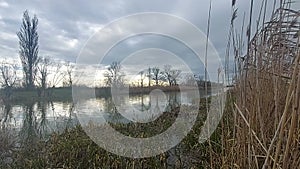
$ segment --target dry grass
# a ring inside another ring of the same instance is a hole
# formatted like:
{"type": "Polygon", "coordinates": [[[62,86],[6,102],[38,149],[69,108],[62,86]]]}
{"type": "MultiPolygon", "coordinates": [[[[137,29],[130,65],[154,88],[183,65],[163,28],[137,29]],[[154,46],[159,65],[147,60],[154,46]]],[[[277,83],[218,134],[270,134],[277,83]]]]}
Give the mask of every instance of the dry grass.
{"type": "MultiPolygon", "coordinates": [[[[299,139],[300,127],[299,109],[300,103],[300,60],[299,41],[300,21],[299,23],[300,12],[289,9],[290,3],[282,1],[279,9],[275,10],[270,22],[265,22],[265,17],[263,17],[263,27],[257,31],[251,41],[248,42],[248,51],[244,61],[239,60],[241,52],[236,52],[236,62],[239,68],[237,75],[238,79],[235,89],[236,96],[235,111],[233,115],[235,125],[233,129],[232,138],[226,137],[231,140],[231,144],[224,142],[225,149],[224,158],[229,159],[224,164],[224,168],[300,168],[300,143],[299,139]]],[[[242,50],[236,43],[234,49],[242,50]]],[[[263,10],[266,3],[262,3],[263,10]]]]}

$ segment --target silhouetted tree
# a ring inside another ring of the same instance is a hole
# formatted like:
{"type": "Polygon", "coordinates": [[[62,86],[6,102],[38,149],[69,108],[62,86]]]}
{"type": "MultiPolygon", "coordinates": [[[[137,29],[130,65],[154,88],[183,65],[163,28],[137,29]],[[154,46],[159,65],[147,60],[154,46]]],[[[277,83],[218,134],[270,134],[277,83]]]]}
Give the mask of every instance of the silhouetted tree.
{"type": "Polygon", "coordinates": [[[151,72],[151,68],[149,66],[147,74],[148,80],[148,87],[152,86],[151,85],[151,79],[152,77],[151,72]]]}
{"type": "Polygon", "coordinates": [[[49,81],[49,87],[50,85],[53,89],[54,88],[62,83],[63,83],[63,78],[64,80],[65,74],[63,70],[62,71],[63,65],[63,64],[59,62],[52,62],[52,70],[51,74],[52,78],[52,81],[49,81]]]}
{"type": "Polygon", "coordinates": [[[49,58],[48,57],[44,57],[40,59],[38,65],[38,76],[39,80],[38,83],[39,83],[41,88],[44,89],[48,88],[47,87],[47,78],[49,74],[49,67],[51,64],[51,62],[49,58]]]}
{"type": "Polygon", "coordinates": [[[173,67],[170,65],[165,65],[164,68],[164,79],[168,81],[169,85],[170,86],[177,85],[177,79],[179,76],[181,72],[181,70],[176,70],[171,68],[173,67]]]}
{"type": "Polygon", "coordinates": [[[17,66],[12,64],[5,63],[1,63],[0,68],[0,74],[1,72],[0,81],[1,85],[4,89],[6,99],[10,97],[12,93],[12,89],[15,85],[17,81],[17,73],[16,75],[17,66]]]}
{"type": "Polygon", "coordinates": [[[125,76],[123,72],[121,72],[121,66],[119,62],[113,62],[108,68],[106,72],[104,73],[105,81],[106,85],[113,87],[119,87],[124,86],[124,76],[125,76]]]}
{"type": "Polygon", "coordinates": [[[66,68],[64,82],[64,86],[68,87],[72,86],[73,82],[73,75],[74,65],[73,65],[69,62],[68,61],[65,65],[66,68]]]}
{"type": "Polygon", "coordinates": [[[39,58],[38,56],[39,48],[38,43],[38,39],[39,37],[37,32],[38,20],[36,16],[35,15],[32,19],[29,15],[27,10],[26,10],[23,15],[22,24],[19,32],[17,32],[17,35],[19,39],[19,53],[23,69],[25,80],[25,84],[27,88],[32,88],[34,87],[34,83],[37,70],[37,66],[39,58]]]}
{"type": "Polygon", "coordinates": [[[2,87],[5,88],[12,88],[15,84],[17,80],[17,73],[16,75],[17,66],[13,64],[3,63],[1,63],[0,68],[1,78],[0,76],[1,81],[0,82],[2,87]]]}
{"type": "Polygon", "coordinates": [[[139,73],[140,77],[140,83],[142,88],[143,86],[144,82],[143,84],[145,77],[145,72],[144,71],[140,71],[139,73]]]}
{"type": "Polygon", "coordinates": [[[153,80],[155,81],[156,86],[158,86],[160,80],[163,80],[163,72],[161,72],[161,70],[157,67],[155,67],[151,69],[152,75],[151,75],[153,80]]]}

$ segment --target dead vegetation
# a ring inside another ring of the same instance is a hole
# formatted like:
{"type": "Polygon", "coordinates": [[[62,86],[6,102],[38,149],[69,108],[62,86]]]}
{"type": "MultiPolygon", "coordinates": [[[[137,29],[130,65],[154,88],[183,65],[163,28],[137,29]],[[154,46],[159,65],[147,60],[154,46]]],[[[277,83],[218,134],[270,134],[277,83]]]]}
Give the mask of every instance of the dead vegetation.
{"type": "MultiPolygon", "coordinates": [[[[278,9],[273,9],[270,21],[265,21],[266,9],[267,2],[263,1],[261,8],[261,14],[257,21],[257,28],[261,26],[248,42],[248,48],[246,56],[241,56],[241,48],[240,43],[237,39],[233,43],[234,49],[236,70],[235,74],[236,80],[235,85],[236,103],[234,103],[234,112],[233,117],[235,121],[232,136],[228,137],[223,146],[227,147],[223,163],[233,167],[240,168],[300,168],[300,107],[300,54],[299,47],[300,25],[300,11],[291,10],[292,2],[288,0],[281,0],[278,9]]],[[[247,34],[249,38],[251,36],[248,29],[247,34]]],[[[274,1],[275,3],[280,1],[274,1]]]]}

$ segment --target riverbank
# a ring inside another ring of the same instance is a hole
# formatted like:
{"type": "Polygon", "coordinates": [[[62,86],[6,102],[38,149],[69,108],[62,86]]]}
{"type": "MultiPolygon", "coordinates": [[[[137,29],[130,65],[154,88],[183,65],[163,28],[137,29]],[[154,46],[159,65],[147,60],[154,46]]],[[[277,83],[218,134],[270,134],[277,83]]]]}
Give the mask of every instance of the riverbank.
{"type": "Polygon", "coordinates": [[[23,89],[15,89],[11,91],[11,93],[9,97],[6,96],[4,91],[2,89],[0,92],[0,96],[2,100],[2,101],[17,104],[23,104],[41,101],[54,101],[67,102],[71,102],[72,100],[72,88],[50,88],[43,91],[43,95],[40,95],[40,90],[36,89],[29,90],[23,89]]]}
{"type": "MultiPolygon", "coordinates": [[[[0,90],[0,97],[2,101],[7,102],[18,104],[29,103],[41,101],[53,101],[68,102],[72,102],[72,88],[70,87],[62,87],[60,88],[49,88],[45,90],[42,91],[38,89],[27,90],[25,89],[13,89],[9,97],[6,96],[4,90],[0,90]]],[[[130,87],[129,90],[129,94],[132,95],[148,94],[152,91],[156,89],[160,90],[164,92],[172,92],[189,91],[193,91],[198,90],[201,95],[204,95],[205,91],[203,88],[188,87],[188,86],[184,87],[174,86],[153,86],[149,87],[130,87]]],[[[106,98],[111,97],[111,87],[93,88],[81,87],[81,90],[94,91],[97,98],[106,98]]],[[[210,94],[211,89],[209,86],[208,90],[208,94],[210,94]]]]}

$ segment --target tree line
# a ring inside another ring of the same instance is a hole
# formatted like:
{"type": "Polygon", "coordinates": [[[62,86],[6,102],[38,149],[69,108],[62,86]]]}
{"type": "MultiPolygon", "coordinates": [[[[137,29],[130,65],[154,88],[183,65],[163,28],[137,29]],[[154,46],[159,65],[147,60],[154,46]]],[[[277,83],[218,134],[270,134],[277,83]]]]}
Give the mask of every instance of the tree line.
{"type": "MultiPolygon", "coordinates": [[[[203,76],[199,75],[190,74],[186,74],[182,77],[182,70],[176,69],[174,69],[171,65],[167,64],[162,67],[164,68],[159,68],[158,66],[150,67],[147,69],[143,70],[138,73],[139,79],[137,85],[137,86],[142,87],[149,86],[147,87],[156,86],[166,85],[171,86],[178,86],[178,82],[180,79],[184,79],[184,85],[191,86],[193,85],[204,86],[205,83],[203,79],[203,76]]],[[[125,86],[126,82],[125,78],[125,74],[122,70],[122,66],[121,66],[120,62],[112,62],[104,73],[103,75],[105,79],[104,82],[106,86],[111,87],[121,87],[125,86]]],[[[132,86],[136,86],[135,84],[132,86]]]]}

